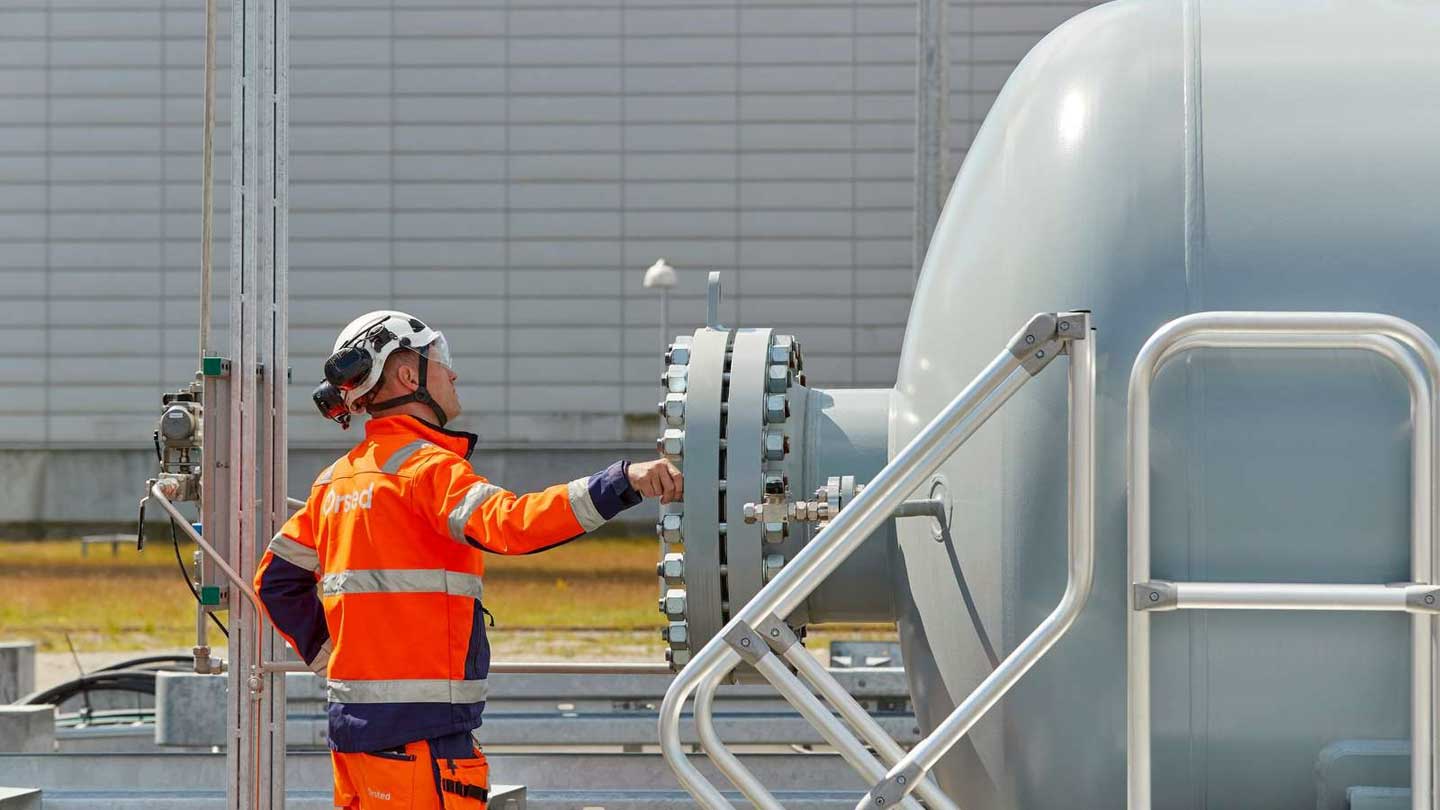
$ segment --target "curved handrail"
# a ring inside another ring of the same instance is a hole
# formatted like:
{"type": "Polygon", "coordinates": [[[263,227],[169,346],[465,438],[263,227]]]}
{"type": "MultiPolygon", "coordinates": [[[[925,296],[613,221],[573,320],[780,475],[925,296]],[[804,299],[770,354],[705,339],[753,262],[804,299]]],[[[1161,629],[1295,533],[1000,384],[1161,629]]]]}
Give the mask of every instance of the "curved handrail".
{"type": "MultiPolygon", "coordinates": [[[[1440,436],[1440,346],[1417,325],[1393,316],[1368,313],[1258,312],[1204,312],[1175,319],[1153,334],[1138,353],[1129,381],[1127,443],[1129,583],[1145,582],[1150,576],[1150,487],[1149,464],[1150,386],[1165,362],[1196,348],[1228,348],[1359,349],[1374,352],[1391,361],[1407,380],[1411,395],[1414,426],[1412,462],[1412,576],[1418,584],[1440,582],[1440,521],[1435,510],[1440,509],[1440,455],[1433,452],[1433,439],[1440,436]],[[1424,374],[1405,350],[1418,357],[1424,374]]],[[[1131,589],[1127,629],[1127,804],[1130,810],[1149,810],[1151,798],[1150,729],[1150,646],[1148,613],[1136,610],[1131,589]]],[[[1440,783],[1433,756],[1434,707],[1430,640],[1433,618],[1418,613],[1412,623],[1412,793],[1415,808],[1434,808],[1434,786],[1440,783]]]]}

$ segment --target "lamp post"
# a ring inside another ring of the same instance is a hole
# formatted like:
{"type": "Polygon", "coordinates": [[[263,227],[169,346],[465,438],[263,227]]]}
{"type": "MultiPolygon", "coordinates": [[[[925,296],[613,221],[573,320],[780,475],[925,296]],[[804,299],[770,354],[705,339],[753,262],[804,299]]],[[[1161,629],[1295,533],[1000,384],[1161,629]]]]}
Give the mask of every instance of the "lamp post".
{"type": "Polygon", "coordinates": [[[661,351],[665,350],[671,338],[669,333],[668,316],[668,304],[670,289],[677,284],[677,275],[675,269],[666,262],[664,258],[660,258],[645,271],[643,286],[648,289],[657,287],[661,293],[661,312],[660,317],[661,339],[661,351]]]}

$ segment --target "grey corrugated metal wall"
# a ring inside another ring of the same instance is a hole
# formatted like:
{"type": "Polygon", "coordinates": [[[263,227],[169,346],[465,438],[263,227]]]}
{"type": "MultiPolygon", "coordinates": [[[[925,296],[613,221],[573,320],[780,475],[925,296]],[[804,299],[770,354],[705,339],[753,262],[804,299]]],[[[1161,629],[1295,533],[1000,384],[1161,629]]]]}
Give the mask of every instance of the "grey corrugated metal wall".
{"type": "MultiPolygon", "coordinates": [[[[812,380],[823,385],[889,385],[909,305],[916,13],[913,0],[346,0],[295,4],[292,11],[292,435],[299,446],[338,446],[345,438],[313,414],[307,392],[338,326],[359,311],[393,305],[440,324],[456,347],[469,427],[498,446],[537,441],[558,448],[632,443],[654,423],[621,417],[651,414],[658,395],[658,298],[639,286],[643,269],[661,255],[679,268],[682,281],[671,308],[672,331],[688,330],[702,318],[704,270],[726,270],[726,322],[784,327],[802,337],[812,380]]],[[[194,369],[200,223],[198,205],[203,0],[7,0],[0,14],[0,453],[39,450],[38,464],[67,448],[146,448],[159,392],[185,382],[194,369]]],[[[1049,29],[1091,4],[995,0],[952,3],[952,172],[1014,63],[1049,29]]],[[[217,290],[223,295],[227,273],[228,77],[221,73],[217,164],[217,290]]],[[[0,520],[17,520],[40,507],[0,503],[0,520]]],[[[228,20],[222,12],[220,60],[228,63],[228,20]]],[[[223,346],[225,306],[218,306],[217,331],[223,346]]]]}

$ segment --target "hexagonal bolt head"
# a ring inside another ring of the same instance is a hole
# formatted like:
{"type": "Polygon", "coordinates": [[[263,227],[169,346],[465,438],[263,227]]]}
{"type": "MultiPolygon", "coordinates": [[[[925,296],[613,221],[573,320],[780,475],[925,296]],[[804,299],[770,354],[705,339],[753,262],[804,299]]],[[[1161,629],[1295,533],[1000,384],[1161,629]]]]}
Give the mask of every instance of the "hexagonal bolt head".
{"type": "Polygon", "coordinates": [[[691,345],[677,343],[671,345],[665,356],[667,365],[689,365],[691,354],[691,345]]]}
{"type": "Polygon", "coordinates": [[[767,393],[785,393],[793,381],[792,371],[787,365],[773,364],[767,368],[767,393]]]}
{"type": "Polygon", "coordinates": [[[662,629],[661,633],[662,639],[668,642],[673,649],[686,650],[689,644],[687,622],[672,622],[662,629]]]}
{"type": "Polygon", "coordinates": [[[752,502],[743,503],[742,509],[743,519],[746,524],[752,524],[758,521],[763,512],[763,508],[761,504],[752,502]]]}
{"type": "Polygon", "coordinates": [[[770,347],[768,356],[771,363],[788,365],[792,362],[794,354],[794,341],[792,336],[784,335],[777,335],[770,347]]]}
{"type": "Polygon", "coordinates": [[[685,619],[686,601],[686,591],[682,589],[669,589],[661,600],[662,612],[673,621],[679,621],[685,619]]]}
{"type": "Polygon", "coordinates": [[[683,426],[686,402],[686,395],[677,393],[669,393],[660,405],[660,413],[671,427],[678,427],[683,426]]]}
{"type": "Polygon", "coordinates": [[[788,397],[783,394],[768,394],[765,398],[765,422],[772,424],[782,422],[790,416],[788,397]]]}
{"type": "Polygon", "coordinates": [[[764,524],[764,542],[769,543],[778,543],[783,541],[787,534],[787,524],[783,522],[768,522],[764,524]]]}
{"type": "Polygon", "coordinates": [[[769,460],[783,460],[788,450],[788,438],[782,433],[767,430],[764,436],[764,459],[769,460]]]}
{"type": "Polygon", "coordinates": [[[683,517],[679,514],[663,514],[658,524],[660,534],[666,542],[677,543],[683,539],[682,531],[683,517]]]}
{"type": "Polygon", "coordinates": [[[682,552],[667,553],[657,565],[657,574],[669,581],[679,583],[683,581],[684,571],[684,557],[682,552]]]}
{"type": "Polygon", "coordinates": [[[762,581],[767,583],[773,579],[785,565],[785,560],[782,554],[775,553],[765,555],[762,561],[762,581]]]}
{"type": "Polygon", "coordinates": [[[683,430],[672,428],[664,431],[663,435],[657,439],[657,451],[663,455],[672,458],[683,457],[685,434],[683,430]]]}
{"type": "Polygon", "coordinates": [[[676,668],[682,668],[690,661],[690,651],[682,649],[666,649],[666,660],[676,668]]]}
{"type": "Polygon", "coordinates": [[[771,495],[785,495],[788,491],[788,478],[784,475],[780,473],[769,473],[764,476],[764,493],[771,495]]]}
{"type": "Polygon", "coordinates": [[[661,385],[670,393],[685,393],[688,389],[688,365],[671,364],[661,378],[661,385]]]}

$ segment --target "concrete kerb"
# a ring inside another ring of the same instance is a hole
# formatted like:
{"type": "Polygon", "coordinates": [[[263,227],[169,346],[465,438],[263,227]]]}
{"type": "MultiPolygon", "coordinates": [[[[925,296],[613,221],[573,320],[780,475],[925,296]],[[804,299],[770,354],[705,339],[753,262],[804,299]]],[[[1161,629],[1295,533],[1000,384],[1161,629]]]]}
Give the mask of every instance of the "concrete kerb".
{"type": "Polygon", "coordinates": [[[55,751],[55,706],[46,704],[36,705],[12,705],[0,706],[0,753],[49,753],[55,751]]]}
{"type": "Polygon", "coordinates": [[[42,810],[41,790],[30,788],[16,788],[0,787],[0,810],[42,810]]]}

